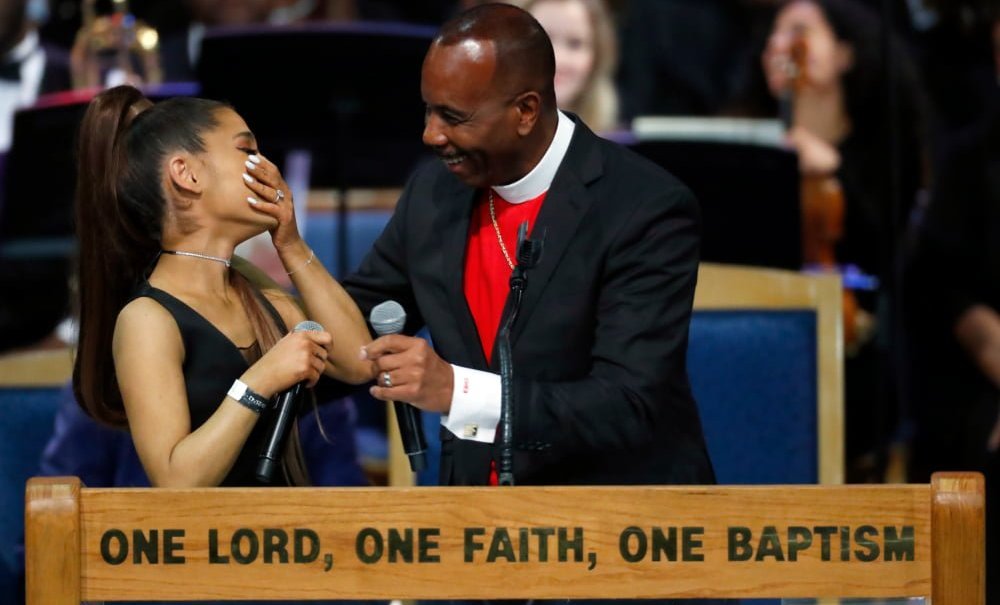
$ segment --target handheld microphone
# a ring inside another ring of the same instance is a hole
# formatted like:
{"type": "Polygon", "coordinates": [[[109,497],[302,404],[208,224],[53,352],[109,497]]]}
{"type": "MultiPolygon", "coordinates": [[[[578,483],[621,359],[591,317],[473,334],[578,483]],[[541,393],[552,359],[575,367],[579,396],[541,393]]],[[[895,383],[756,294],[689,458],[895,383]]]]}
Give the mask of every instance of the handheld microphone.
{"type": "MultiPolygon", "coordinates": [[[[297,414],[300,393],[305,387],[304,383],[300,382],[280,394],[271,421],[266,437],[264,445],[259,456],[256,474],[258,480],[264,483],[271,483],[275,469],[279,464],[290,432],[297,414]]],[[[323,327],[319,323],[307,320],[299,323],[294,327],[293,332],[314,331],[323,331],[323,327]]]]}
{"type": "MultiPolygon", "coordinates": [[[[394,401],[393,405],[404,450],[408,456],[411,470],[417,472],[425,469],[427,465],[426,453],[427,447],[418,409],[411,405],[402,402],[394,401]]],[[[405,325],[406,317],[405,311],[401,305],[395,301],[390,300],[377,305],[371,310],[369,320],[375,332],[380,336],[400,333],[405,325]]]]}

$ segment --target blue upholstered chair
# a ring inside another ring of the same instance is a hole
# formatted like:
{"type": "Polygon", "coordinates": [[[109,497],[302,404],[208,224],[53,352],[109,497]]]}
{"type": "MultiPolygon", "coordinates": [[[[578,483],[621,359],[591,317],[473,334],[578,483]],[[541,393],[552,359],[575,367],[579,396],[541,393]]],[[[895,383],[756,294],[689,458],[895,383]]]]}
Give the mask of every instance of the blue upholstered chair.
{"type": "MultiPolygon", "coordinates": [[[[356,270],[365,254],[369,251],[391,216],[392,211],[387,209],[372,209],[370,210],[353,210],[348,215],[348,256],[346,265],[349,271],[356,270]]],[[[305,238],[318,258],[331,273],[335,273],[340,264],[339,253],[336,236],[338,232],[339,216],[336,212],[310,212],[306,225],[305,238]]]]}
{"type": "Polygon", "coordinates": [[[19,546],[23,531],[25,483],[29,477],[38,474],[38,460],[52,432],[53,422],[58,406],[60,391],[70,376],[71,360],[66,349],[0,356],[0,438],[0,603],[19,602],[18,597],[22,592],[21,580],[23,563],[19,546]]]}
{"type": "Polygon", "coordinates": [[[719,484],[841,483],[843,479],[843,367],[840,279],[782,270],[703,264],[700,269],[689,343],[688,370],[719,484]]]}
{"type": "MultiPolygon", "coordinates": [[[[840,283],[837,277],[808,275],[790,271],[703,263],[700,268],[689,337],[688,373],[719,484],[786,484],[841,483],[843,479],[843,368],[840,283]]],[[[741,599],[739,605],[779,605],[780,599],[741,599]]]]}

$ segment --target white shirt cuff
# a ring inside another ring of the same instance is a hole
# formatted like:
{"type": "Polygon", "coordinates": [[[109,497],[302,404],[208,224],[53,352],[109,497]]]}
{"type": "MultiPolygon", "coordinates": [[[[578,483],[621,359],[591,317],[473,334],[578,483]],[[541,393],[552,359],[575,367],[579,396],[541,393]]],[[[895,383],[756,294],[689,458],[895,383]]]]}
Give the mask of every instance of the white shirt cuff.
{"type": "Polygon", "coordinates": [[[501,412],[501,380],[498,374],[452,365],[454,376],[454,386],[450,414],[441,416],[441,424],[459,439],[488,443],[493,443],[501,412]]]}

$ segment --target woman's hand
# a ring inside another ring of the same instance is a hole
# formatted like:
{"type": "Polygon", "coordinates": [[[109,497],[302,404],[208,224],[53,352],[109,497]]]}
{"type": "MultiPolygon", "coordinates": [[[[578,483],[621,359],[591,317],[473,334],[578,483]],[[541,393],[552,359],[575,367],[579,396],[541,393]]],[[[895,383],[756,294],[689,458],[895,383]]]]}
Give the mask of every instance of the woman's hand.
{"type": "Polygon", "coordinates": [[[786,143],[797,151],[799,160],[800,173],[807,176],[831,176],[840,168],[841,160],[840,154],[836,147],[802,127],[794,127],[786,134],[786,143]]]}
{"type": "Polygon", "coordinates": [[[280,253],[282,249],[297,243],[302,240],[297,228],[291,191],[275,165],[262,154],[249,155],[244,178],[247,187],[257,201],[253,208],[277,219],[277,226],[270,230],[274,246],[280,253]]]}
{"type": "Polygon", "coordinates": [[[328,347],[332,342],[332,336],[326,331],[300,331],[287,334],[244,373],[241,379],[254,390],[267,398],[300,382],[305,382],[308,387],[313,387],[323,372],[328,355],[328,347]]]}

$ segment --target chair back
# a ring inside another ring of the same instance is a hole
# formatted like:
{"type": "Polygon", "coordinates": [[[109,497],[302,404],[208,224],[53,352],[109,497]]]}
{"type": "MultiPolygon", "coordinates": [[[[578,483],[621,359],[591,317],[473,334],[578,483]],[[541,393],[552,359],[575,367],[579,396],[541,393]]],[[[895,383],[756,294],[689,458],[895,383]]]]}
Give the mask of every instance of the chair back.
{"type": "Polygon", "coordinates": [[[24,501],[25,486],[28,479],[39,473],[38,462],[44,447],[52,433],[54,419],[60,400],[60,391],[68,378],[72,362],[67,350],[11,354],[0,356],[0,428],[0,509],[0,575],[0,595],[21,594],[20,583],[23,565],[20,556],[20,545],[23,537],[24,501]]]}
{"type": "Polygon", "coordinates": [[[785,270],[701,264],[689,339],[688,372],[719,484],[841,483],[843,479],[843,371],[841,297],[838,277],[806,274],[785,270]]]}

